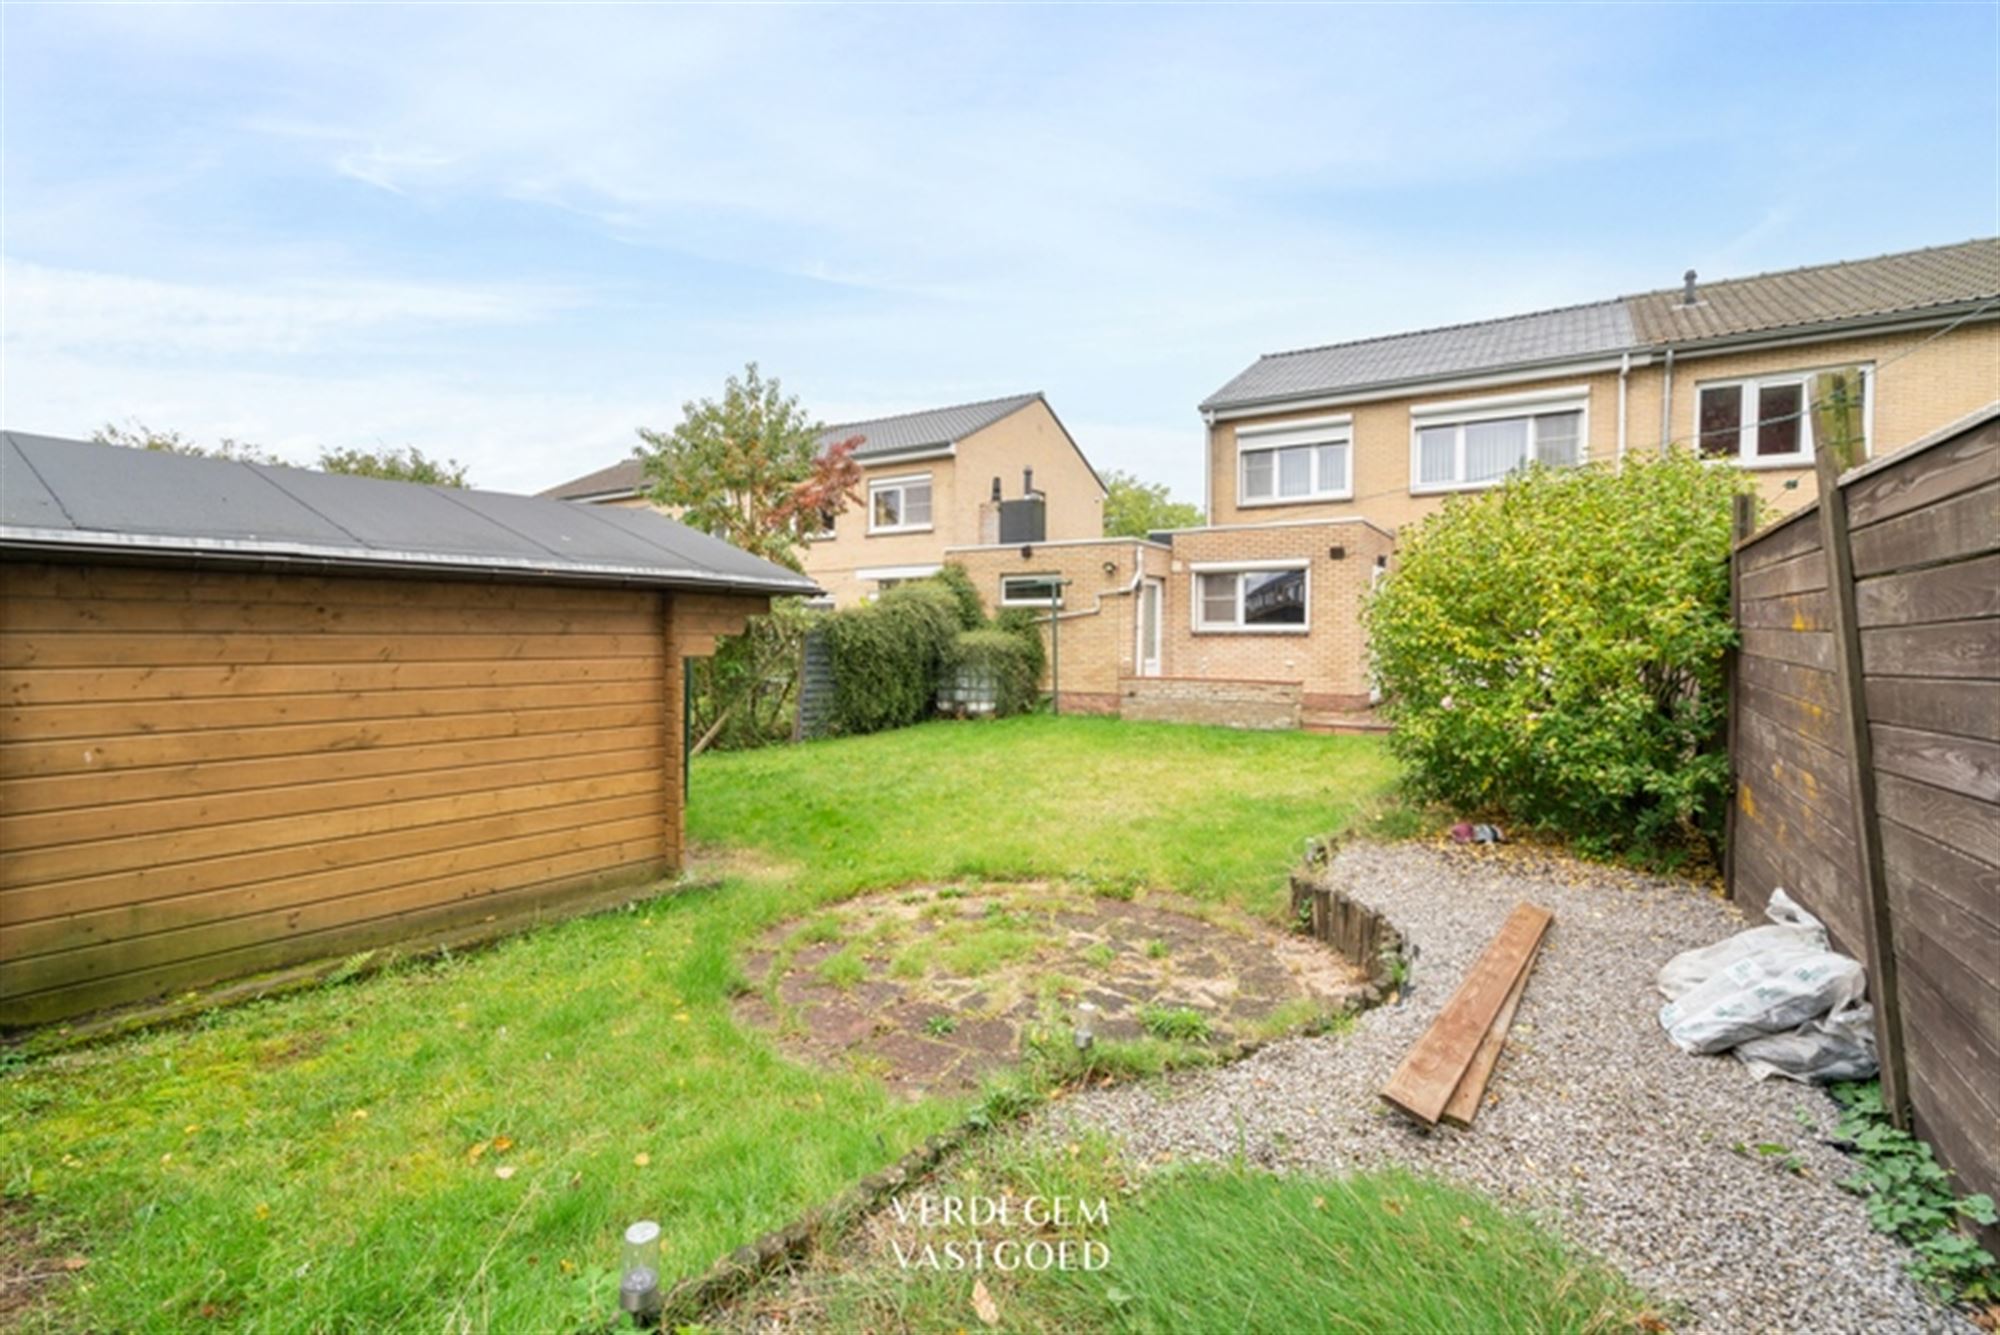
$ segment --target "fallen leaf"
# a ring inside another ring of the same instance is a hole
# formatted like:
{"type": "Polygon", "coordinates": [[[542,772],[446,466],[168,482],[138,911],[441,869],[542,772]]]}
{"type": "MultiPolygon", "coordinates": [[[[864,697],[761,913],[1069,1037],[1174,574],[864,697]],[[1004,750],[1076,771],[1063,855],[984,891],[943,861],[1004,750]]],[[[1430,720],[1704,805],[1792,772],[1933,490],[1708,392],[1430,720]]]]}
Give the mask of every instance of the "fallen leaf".
{"type": "Polygon", "coordinates": [[[471,1146],[467,1152],[467,1159],[469,1163],[475,1163],[488,1151],[490,1142],[482,1141],[471,1146]]]}
{"type": "Polygon", "coordinates": [[[1325,1197],[1321,1195],[1313,1197],[1311,1204],[1312,1208],[1316,1210],[1324,1210],[1326,1203],[1325,1197]]]}
{"type": "Polygon", "coordinates": [[[674,1019],[678,1022],[686,1023],[690,1021],[691,1017],[689,1013],[685,1011],[680,1011],[675,1014],[674,1019]]]}
{"type": "Polygon", "coordinates": [[[189,1135],[196,1134],[200,1129],[199,1124],[190,1124],[184,1128],[184,1134],[189,1135]]]}
{"type": "Polygon", "coordinates": [[[271,1209],[268,1203],[260,1202],[255,1206],[254,1211],[255,1217],[261,1220],[268,1219],[271,1213],[271,1209]]]}
{"type": "Polygon", "coordinates": [[[60,1263],[62,1270],[73,1272],[82,1270],[89,1265],[89,1258],[81,1256],[71,1256],[63,1259],[60,1263]]]}
{"type": "Polygon", "coordinates": [[[496,1136],[491,1143],[492,1149],[497,1153],[504,1153],[513,1147],[514,1142],[508,1136],[496,1136]]]}
{"type": "Polygon", "coordinates": [[[1000,1312],[997,1304],[984,1283],[983,1279],[975,1279],[972,1295],[972,1303],[976,1314],[981,1322],[989,1327],[998,1325],[1000,1320],[1000,1312]]]}
{"type": "Polygon", "coordinates": [[[506,1180],[515,1175],[517,1168],[513,1165],[497,1165],[493,1171],[497,1179],[506,1180]]]}
{"type": "Polygon", "coordinates": [[[558,1263],[561,1271],[566,1274],[574,1273],[576,1269],[575,1263],[571,1260],[567,1258],[561,1258],[558,1263]]]}
{"type": "Polygon", "coordinates": [[[163,1164],[171,1163],[173,1156],[171,1152],[162,1154],[160,1161],[163,1164]]]}
{"type": "Polygon", "coordinates": [[[366,1120],[369,1116],[369,1112],[366,1108],[355,1109],[351,1116],[356,1120],[366,1120]]]}
{"type": "Polygon", "coordinates": [[[644,1167],[650,1164],[650,1154],[645,1152],[640,1152],[634,1156],[633,1163],[639,1167],[644,1167]]]}
{"type": "Polygon", "coordinates": [[[1390,1198],[1384,1197],[1381,1203],[1384,1210],[1394,1216],[1401,1217],[1405,1210],[1405,1204],[1400,1198],[1390,1198]]]}

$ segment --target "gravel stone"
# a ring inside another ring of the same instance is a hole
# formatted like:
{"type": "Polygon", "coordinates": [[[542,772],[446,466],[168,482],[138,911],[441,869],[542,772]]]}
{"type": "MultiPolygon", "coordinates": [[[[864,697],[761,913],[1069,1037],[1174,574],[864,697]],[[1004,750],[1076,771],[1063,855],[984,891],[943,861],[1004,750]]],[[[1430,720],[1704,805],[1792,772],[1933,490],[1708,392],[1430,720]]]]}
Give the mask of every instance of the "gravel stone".
{"type": "Polygon", "coordinates": [[[1365,1012],[1348,1035],[1281,1041],[1228,1068],[1074,1096],[1042,1115],[1055,1135],[1090,1126],[1120,1135],[1136,1158],[1246,1159],[1278,1170],[1351,1171],[1397,1163],[1470,1186],[1540,1216],[1669,1305],[1677,1330],[1839,1332],[1974,1330],[1956,1314],[1927,1300],[1902,1272],[1908,1253],[1869,1226],[1861,1201],[1836,1186],[1855,1164],[1825,1143],[1837,1111],[1822,1091],[1778,1079],[1757,1083],[1733,1057],[1688,1057],[1672,1047],[1657,1021],[1656,970],[1677,951],[1714,942],[1746,925],[1737,909],[1690,882],[1629,873],[1512,847],[1465,849],[1356,843],[1339,851],[1328,880],[1383,912],[1419,950],[1405,1001],[1365,1012]],[[1424,1130],[1380,1101],[1378,1093],[1517,902],[1526,898],[1556,913],[1483,1108],[1470,1131],[1424,1130]],[[1733,1145],[1785,1144],[1804,1165],[1800,1174],[1733,1145]]]}

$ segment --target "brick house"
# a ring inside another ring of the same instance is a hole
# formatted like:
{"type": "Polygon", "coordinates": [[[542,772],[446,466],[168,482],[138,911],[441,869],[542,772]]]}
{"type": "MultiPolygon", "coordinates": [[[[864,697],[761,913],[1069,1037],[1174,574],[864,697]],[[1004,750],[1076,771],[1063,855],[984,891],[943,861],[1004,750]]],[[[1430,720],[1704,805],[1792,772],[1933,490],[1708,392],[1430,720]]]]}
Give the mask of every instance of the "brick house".
{"type": "MultiPolygon", "coordinates": [[[[833,606],[847,606],[896,583],[937,573],[952,547],[999,541],[1003,512],[1038,541],[1094,539],[1101,535],[1105,486],[1042,394],[1026,394],[826,427],[821,438],[823,448],[859,435],[855,458],[862,470],[860,503],[837,516],[826,534],[809,543],[802,560],[806,574],[823,589],[833,606]]],[[[545,491],[542,496],[600,505],[646,506],[644,468],[636,456],[545,491]]]]}
{"type": "Polygon", "coordinates": [[[1206,527],[1132,540],[953,550],[993,603],[1047,597],[1050,578],[1066,579],[1058,630],[1064,638],[1060,690],[1063,707],[1259,726],[1370,727],[1368,649],[1357,615],[1361,597],[1392,561],[1398,530],[1440,507],[1449,495],[1488,489],[1530,458],[1557,466],[1609,462],[1678,443],[1754,473],[1767,500],[1786,510],[1814,497],[1809,378],[1824,369],[1859,367],[1869,453],[1885,453],[2000,397],[2000,239],[1991,239],[1705,284],[1691,274],[1676,288],[1531,314],[1263,356],[1200,405],[1207,429],[1206,527]]]}

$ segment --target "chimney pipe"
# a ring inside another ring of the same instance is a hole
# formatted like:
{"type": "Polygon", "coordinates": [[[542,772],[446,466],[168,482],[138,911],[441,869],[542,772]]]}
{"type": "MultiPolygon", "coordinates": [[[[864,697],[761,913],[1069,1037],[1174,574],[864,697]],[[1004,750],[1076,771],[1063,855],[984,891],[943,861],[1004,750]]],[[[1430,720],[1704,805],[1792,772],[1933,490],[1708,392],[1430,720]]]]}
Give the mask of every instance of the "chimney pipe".
{"type": "Polygon", "coordinates": [[[1002,480],[996,475],[992,480],[991,491],[991,500],[995,503],[1001,502],[1003,495],[1002,480]]]}
{"type": "Polygon", "coordinates": [[[1023,492],[1025,498],[1034,496],[1033,473],[1032,467],[1023,467],[1023,492]]]}
{"type": "Polygon", "coordinates": [[[1684,277],[1683,306],[1693,306],[1698,304],[1697,287],[1696,288],[1697,271],[1691,268],[1685,272],[1684,277]]]}

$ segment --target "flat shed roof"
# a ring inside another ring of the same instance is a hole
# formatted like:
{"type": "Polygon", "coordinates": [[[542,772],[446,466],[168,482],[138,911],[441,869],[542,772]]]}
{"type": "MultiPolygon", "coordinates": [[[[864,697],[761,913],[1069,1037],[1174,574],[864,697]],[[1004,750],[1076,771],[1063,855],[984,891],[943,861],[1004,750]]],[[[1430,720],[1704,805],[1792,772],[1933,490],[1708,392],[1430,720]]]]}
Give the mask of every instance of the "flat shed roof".
{"type": "Polygon", "coordinates": [[[0,552],[62,558],[89,556],[254,566],[411,573],[787,595],[818,593],[811,579],[649,510],[583,506],[557,500],[330,474],[301,469],[150,451],[0,430],[0,552]]]}

